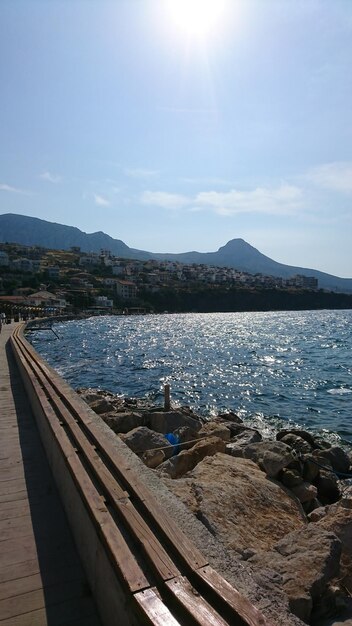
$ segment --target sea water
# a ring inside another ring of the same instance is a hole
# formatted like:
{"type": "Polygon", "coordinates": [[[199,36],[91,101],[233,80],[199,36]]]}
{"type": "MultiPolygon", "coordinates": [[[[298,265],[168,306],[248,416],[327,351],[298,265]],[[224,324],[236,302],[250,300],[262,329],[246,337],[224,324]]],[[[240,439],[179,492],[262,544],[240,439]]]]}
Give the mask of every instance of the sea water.
{"type": "Polygon", "coordinates": [[[164,385],[169,382],[173,406],[188,405],[194,410],[209,417],[223,411],[234,411],[248,423],[260,428],[264,435],[283,427],[298,426],[324,435],[333,440],[352,443],[352,311],[325,311],[265,312],[149,315],[141,316],[106,316],[55,324],[54,328],[60,339],[49,331],[37,331],[30,334],[30,339],[37,350],[73,387],[96,387],[130,397],[144,397],[155,403],[162,403],[164,385]]]}

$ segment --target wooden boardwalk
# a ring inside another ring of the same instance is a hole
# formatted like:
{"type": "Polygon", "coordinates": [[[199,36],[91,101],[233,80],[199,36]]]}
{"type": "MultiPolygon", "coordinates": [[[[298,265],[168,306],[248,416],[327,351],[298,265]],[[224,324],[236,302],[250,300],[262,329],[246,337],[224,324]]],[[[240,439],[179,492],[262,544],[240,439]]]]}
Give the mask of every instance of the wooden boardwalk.
{"type": "Polygon", "coordinates": [[[20,377],[8,341],[14,325],[4,325],[0,337],[0,626],[100,626],[100,621],[74,545],[66,519],[45,455],[20,377]]]}

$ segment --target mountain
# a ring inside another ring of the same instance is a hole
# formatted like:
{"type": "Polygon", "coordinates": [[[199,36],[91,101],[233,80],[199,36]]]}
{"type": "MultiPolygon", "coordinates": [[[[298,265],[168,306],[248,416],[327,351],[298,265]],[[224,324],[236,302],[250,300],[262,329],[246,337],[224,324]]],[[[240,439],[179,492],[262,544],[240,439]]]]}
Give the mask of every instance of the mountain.
{"type": "Polygon", "coordinates": [[[132,258],[141,259],[150,258],[150,254],[130,248],[122,241],[113,238],[101,231],[90,234],[84,232],[77,228],[50,222],[36,218],[14,214],[4,214],[0,216],[0,242],[17,243],[29,246],[38,245],[46,248],[66,250],[74,246],[79,246],[83,252],[100,252],[101,249],[108,249],[116,256],[124,258],[132,258]]]}
{"type": "Polygon", "coordinates": [[[340,278],[317,270],[287,265],[279,263],[266,256],[242,239],[233,239],[223,246],[216,252],[202,253],[195,251],[177,254],[165,253],[153,253],[128,247],[123,241],[115,239],[101,231],[89,234],[85,233],[77,228],[50,222],[36,218],[12,214],[2,214],[0,218],[0,242],[17,243],[30,246],[36,245],[54,249],[68,249],[74,246],[79,246],[83,252],[98,252],[102,249],[110,250],[117,257],[143,260],[152,259],[177,261],[183,263],[193,263],[218,266],[232,267],[252,274],[259,273],[286,278],[297,274],[318,277],[319,287],[342,292],[352,292],[352,278],[340,278]]]}

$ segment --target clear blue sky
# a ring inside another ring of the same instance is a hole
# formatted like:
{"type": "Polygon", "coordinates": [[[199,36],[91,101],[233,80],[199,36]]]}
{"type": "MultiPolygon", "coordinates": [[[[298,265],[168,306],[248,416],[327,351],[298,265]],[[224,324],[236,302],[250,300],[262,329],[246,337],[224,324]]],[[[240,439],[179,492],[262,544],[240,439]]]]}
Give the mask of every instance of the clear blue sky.
{"type": "Polygon", "coordinates": [[[352,0],[202,0],[200,9],[198,0],[144,0],[0,0],[0,213],[19,213],[78,227],[86,232],[101,230],[133,247],[158,252],[213,251],[231,239],[241,237],[276,261],[323,270],[341,276],[352,277],[352,0]]]}

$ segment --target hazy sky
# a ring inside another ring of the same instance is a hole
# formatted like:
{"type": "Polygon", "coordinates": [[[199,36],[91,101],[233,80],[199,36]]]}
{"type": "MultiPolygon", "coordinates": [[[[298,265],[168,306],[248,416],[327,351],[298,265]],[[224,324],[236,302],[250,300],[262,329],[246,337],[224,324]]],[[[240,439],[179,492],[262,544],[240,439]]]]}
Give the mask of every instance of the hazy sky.
{"type": "Polygon", "coordinates": [[[0,0],[0,213],[19,213],[74,226],[88,232],[101,230],[133,247],[158,252],[213,251],[231,239],[240,237],[279,262],[314,268],[352,278],[352,0],[111,0],[0,0]]]}

